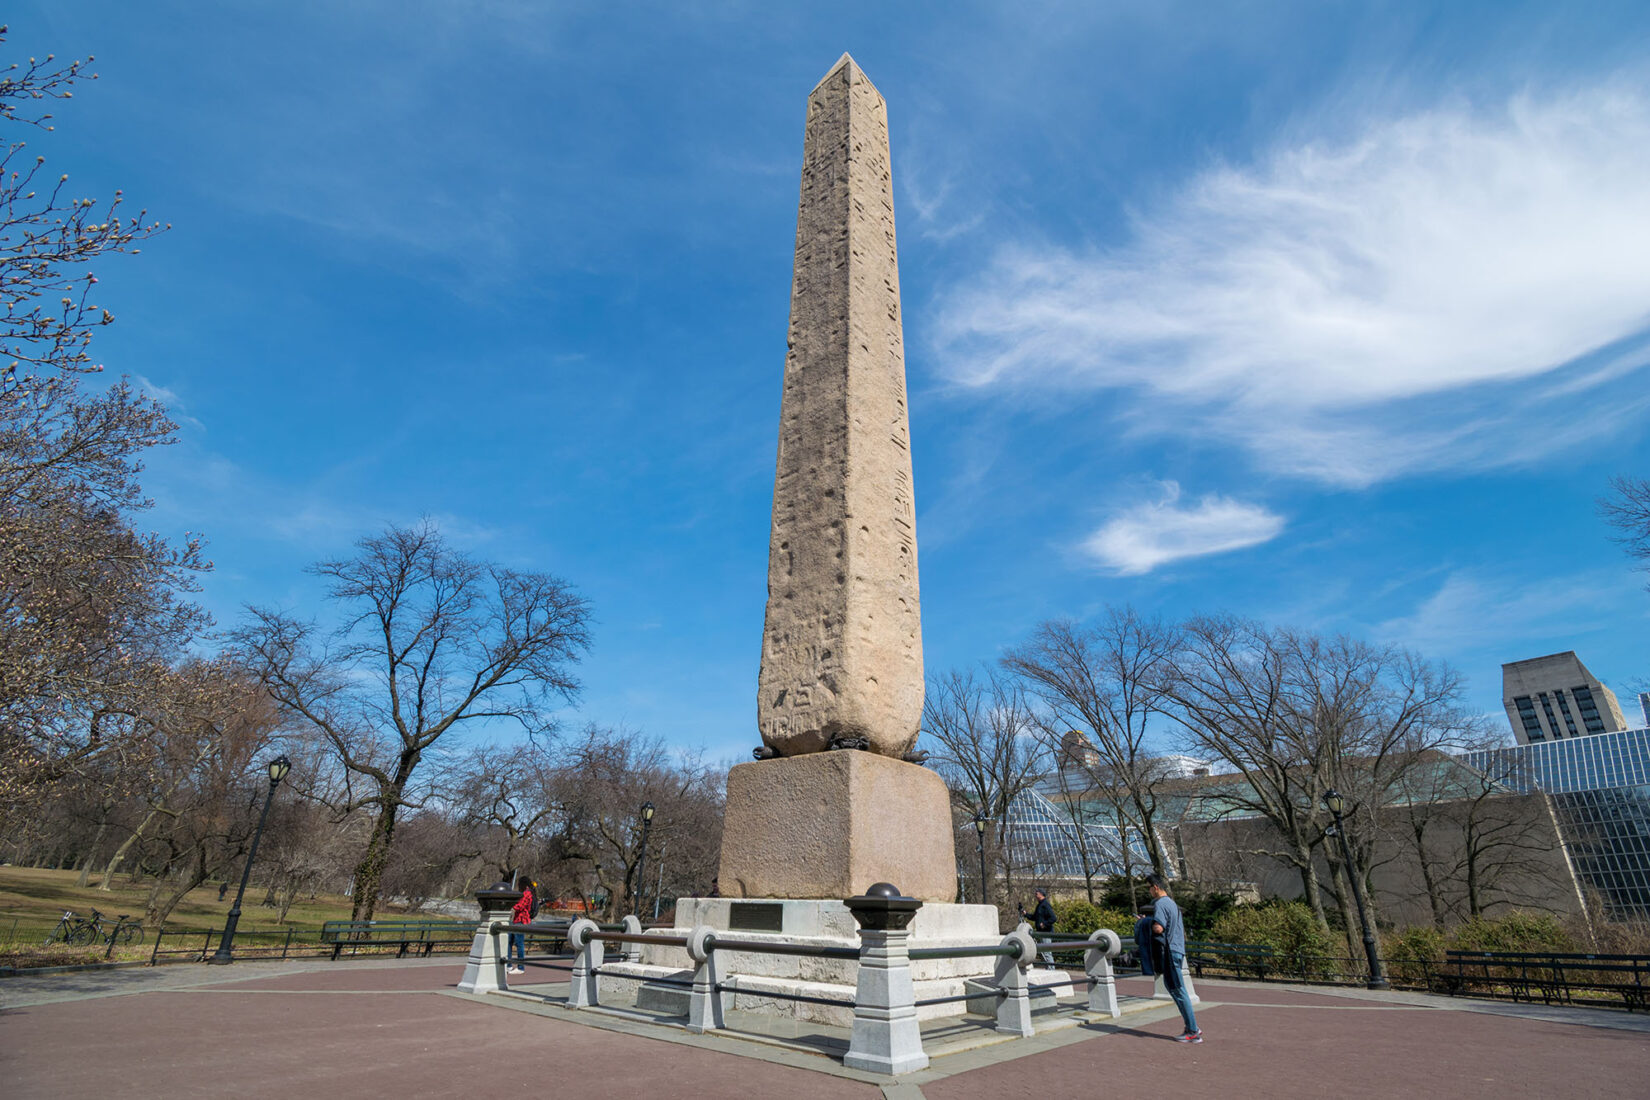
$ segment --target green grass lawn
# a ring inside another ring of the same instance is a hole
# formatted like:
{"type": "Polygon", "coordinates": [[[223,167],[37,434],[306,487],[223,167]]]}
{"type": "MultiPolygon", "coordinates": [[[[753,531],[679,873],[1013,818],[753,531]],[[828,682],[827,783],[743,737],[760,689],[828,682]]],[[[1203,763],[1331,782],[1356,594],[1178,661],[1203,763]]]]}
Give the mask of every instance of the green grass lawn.
{"type": "MultiPolygon", "coordinates": [[[[109,893],[97,889],[98,876],[94,874],[88,888],[76,888],[77,872],[0,866],[0,966],[57,965],[104,958],[104,946],[74,947],[41,944],[66,909],[88,918],[95,908],[111,920],[120,913],[142,918],[150,884],[146,880],[133,883],[118,875],[109,893]]],[[[242,932],[279,929],[318,930],[325,921],[349,919],[350,900],[338,894],[299,898],[289,910],[285,924],[278,922],[278,909],[261,905],[267,890],[255,883],[248,887],[239,926],[242,932]]],[[[194,890],[175,907],[167,922],[166,931],[221,929],[234,898],[235,882],[221,902],[218,897],[219,883],[212,883],[194,890]]],[[[146,928],[146,944],[136,947],[116,947],[113,958],[147,959],[154,940],[154,930],[146,928]]],[[[406,917],[405,911],[381,904],[376,916],[382,919],[406,917]]]]}

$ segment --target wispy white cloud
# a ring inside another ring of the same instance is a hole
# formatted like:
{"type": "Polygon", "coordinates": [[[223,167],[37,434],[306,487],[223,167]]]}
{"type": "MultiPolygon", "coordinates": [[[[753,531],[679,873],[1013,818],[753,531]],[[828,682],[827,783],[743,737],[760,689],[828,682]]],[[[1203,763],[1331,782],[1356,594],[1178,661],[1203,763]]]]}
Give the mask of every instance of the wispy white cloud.
{"type": "Polygon", "coordinates": [[[1141,575],[1171,561],[1226,552],[1263,543],[1275,538],[1285,527],[1285,519],[1263,507],[1216,495],[1202,496],[1195,505],[1182,505],[1180,485],[1172,481],[1163,483],[1164,493],[1159,500],[1137,505],[1109,519],[1083,543],[1084,551],[1105,568],[1119,575],[1141,575]]]}
{"type": "Polygon", "coordinates": [[[1375,629],[1376,636],[1424,652],[1447,652],[1453,650],[1492,650],[1500,662],[1530,657],[1529,646],[1569,649],[1574,639],[1597,631],[1621,616],[1621,609],[1643,599],[1634,577],[1623,570],[1607,570],[1530,580],[1489,577],[1471,570],[1452,571],[1434,592],[1419,603],[1411,614],[1383,621],[1375,629]]]}
{"type": "Polygon", "coordinates": [[[935,335],[958,380],[969,385],[1114,388],[1128,411],[1151,407],[1153,424],[1214,433],[1246,448],[1268,468],[1345,484],[1364,484],[1408,470],[1523,461],[1577,441],[1527,436],[1530,446],[1506,447],[1506,423],[1526,412],[1538,378],[1578,406],[1650,361],[1642,344],[1650,308],[1650,92],[1622,82],[1556,95],[1524,94],[1492,109],[1452,105],[1367,125],[1354,139],[1280,147],[1251,164],[1213,166],[1161,204],[1134,217],[1128,243],[1105,251],[1019,245],[1005,249],[985,273],[944,299],[935,335]]]}

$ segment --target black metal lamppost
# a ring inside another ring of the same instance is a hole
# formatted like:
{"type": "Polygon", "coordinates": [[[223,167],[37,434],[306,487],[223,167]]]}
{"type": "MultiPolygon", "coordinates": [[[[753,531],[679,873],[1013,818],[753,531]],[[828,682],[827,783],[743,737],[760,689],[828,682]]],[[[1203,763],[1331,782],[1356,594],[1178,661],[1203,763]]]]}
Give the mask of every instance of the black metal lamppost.
{"type": "Polygon", "coordinates": [[[1343,865],[1352,890],[1362,932],[1369,972],[1367,987],[1371,989],[1387,989],[1389,984],[1384,974],[1376,943],[1347,838],[1343,817],[1345,806],[1345,797],[1332,788],[1323,794],[1323,803],[1335,819],[1335,830],[1343,856],[1343,865]]]}
{"type": "Polygon", "coordinates": [[[980,898],[981,904],[988,904],[986,873],[986,861],[984,847],[984,837],[990,820],[982,814],[976,814],[973,819],[973,823],[977,836],[977,849],[980,872],[980,898]]]}
{"type": "Polygon", "coordinates": [[[656,809],[650,801],[645,801],[640,808],[642,820],[642,830],[641,849],[638,861],[636,895],[636,909],[639,914],[643,904],[643,898],[645,891],[645,863],[650,825],[656,809]]]}
{"type": "Polygon", "coordinates": [[[226,924],[216,951],[207,961],[211,964],[228,964],[232,962],[232,943],[241,913],[241,906],[253,863],[276,788],[290,771],[291,761],[283,755],[272,759],[268,766],[269,788],[244,868],[242,877],[233,906],[227,916],[226,924]]]}

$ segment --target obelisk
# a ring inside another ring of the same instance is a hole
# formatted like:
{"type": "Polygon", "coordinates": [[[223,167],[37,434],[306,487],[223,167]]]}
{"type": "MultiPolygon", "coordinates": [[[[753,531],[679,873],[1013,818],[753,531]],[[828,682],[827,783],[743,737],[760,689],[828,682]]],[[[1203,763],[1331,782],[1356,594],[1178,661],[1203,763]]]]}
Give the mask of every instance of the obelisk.
{"type": "Polygon", "coordinates": [[[866,76],[846,53],[809,94],[771,531],[767,605],[758,688],[759,759],[730,771],[720,878],[722,893],[738,897],[843,898],[886,880],[925,900],[950,901],[955,895],[954,841],[946,788],[936,774],[906,759],[918,736],[924,693],[915,523],[886,104],[866,76]]]}
{"type": "Polygon", "coordinates": [[[883,98],[846,53],[809,96],[770,544],[768,594],[758,694],[758,719],[764,744],[780,756],[802,755],[845,743],[898,759],[911,749],[920,725],[924,693],[915,526],[887,116],[883,98]]]}

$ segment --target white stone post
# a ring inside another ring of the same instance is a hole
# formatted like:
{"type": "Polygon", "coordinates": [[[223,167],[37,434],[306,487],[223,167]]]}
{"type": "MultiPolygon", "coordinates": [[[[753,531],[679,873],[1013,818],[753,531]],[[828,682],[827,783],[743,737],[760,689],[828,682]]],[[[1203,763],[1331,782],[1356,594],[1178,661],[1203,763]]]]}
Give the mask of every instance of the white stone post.
{"type": "Polygon", "coordinates": [[[1097,945],[1085,951],[1084,964],[1087,975],[1092,981],[1089,989],[1088,1010],[1097,1013],[1104,1012],[1117,1019],[1121,1015],[1116,989],[1114,969],[1112,959],[1121,952],[1121,940],[1116,933],[1108,929],[1098,929],[1088,938],[1097,945]]]}
{"type": "Polygon", "coordinates": [[[909,925],[923,902],[903,896],[892,884],[877,883],[864,894],[844,900],[859,926],[861,944],[851,1040],[843,1065],[853,1068],[892,1075],[914,1072],[930,1065],[923,1048],[914,1002],[914,984],[911,976],[908,949],[909,925]]]}
{"type": "Polygon", "coordinates": [[[1001,993],[998,998],[995,1029],[1002,1033],[1028,1037],[1034,1034],[1029,993],[1028,972],[1037,958],[1037,945],[1024,924],[1004,936],[1002,946],[1019,948],[1018,957],[1004,956],[998,958],[995,973],[995,981],[1001,993]]]}
{"type": "MultiPolygon", "coordinates": [[[[622,957],[624,962],[639,964],[642,960],[642,944],[626,943],[623,946],[622,957]]],[[[639,917],[633,914],[625,916],[622,920],[622,930],[624,934],[638,935],[642,933],[644,927],[639,917]]]]}
{"type": "Polygon", "coordinates": [[[725,1027],[723,994],[717,989],[718,981],[714,950],[710,943],[713,931],[710,926],[700,924],[693,929],[688,938],[687,951],[695,966],[692,988],[690,994],[687,1030],[696,1034],[725,1027]]]}
{"type": "MultiPolygon", "coordinates": [[[[1180,969],[1181,979],[1192,1004],[1201,1003],[1193,985],[1188,967],[1183,958],[1180,969]]],[[[1155,986],[1154,999],[1163,1000],[1172,1000],[1171,994],[1167,991],[1163,975],[1160,973],[1155,975],[1155,986]]]]}
{"type": "Polygon", "coordinates": [[[482,914],[462,978],[457,987],[459,991],[475,994],[484,994],[508,988],[505,973],[508,940],[505,933],[494,934],[490,927],[495,922],[510,923],[512,909],[519,892],[494,888],[476,893],[482,914]]]}
{"type": "Polygon", "coordinates": [[[597,970],[603,960],[603,944],[599,937],[600,929],[597,923],[582,917],[572,924],[568,932],[568,943],[576,952],[574,966],[571,974],[567,1006],[571,1008],[595,1007],[599,1004],[597,970]]]}

